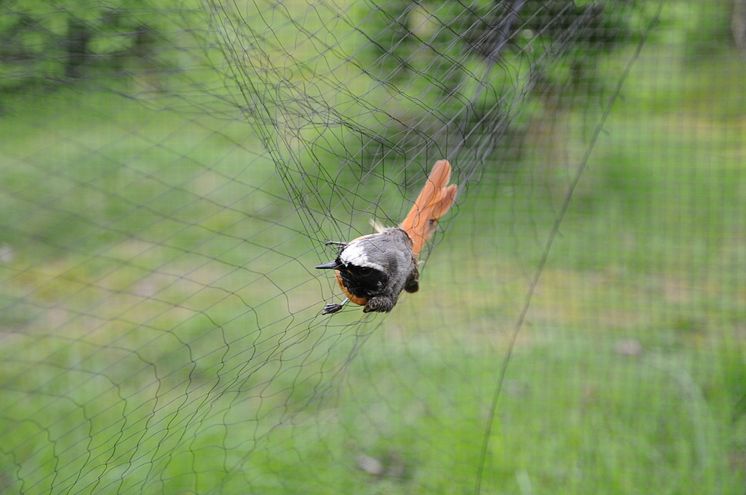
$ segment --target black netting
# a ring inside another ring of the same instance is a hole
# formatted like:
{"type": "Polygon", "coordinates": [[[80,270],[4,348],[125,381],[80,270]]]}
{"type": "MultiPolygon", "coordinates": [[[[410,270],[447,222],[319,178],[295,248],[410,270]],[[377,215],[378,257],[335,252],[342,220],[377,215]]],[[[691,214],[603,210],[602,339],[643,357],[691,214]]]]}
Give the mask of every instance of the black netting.
{"type": "Polygon", "coordinates": [[[322,1],[16,0],[0,3],[0,491],[17,493],[742,493],[746,461],[744,309],[746,178],[744,2],[608,0],[322,1]],[[404,295],[390,314],[366,314],[352,304],[335,315],[321,315],[323,304],[340,300],[340,290],[330,273],[312,268],[337,252],[325,241],[344,241],[372,232],[371,219],[391,227],[403,219],[436,160],[450,160],[459,197],[421,257],[419,293],[404,295]]]}

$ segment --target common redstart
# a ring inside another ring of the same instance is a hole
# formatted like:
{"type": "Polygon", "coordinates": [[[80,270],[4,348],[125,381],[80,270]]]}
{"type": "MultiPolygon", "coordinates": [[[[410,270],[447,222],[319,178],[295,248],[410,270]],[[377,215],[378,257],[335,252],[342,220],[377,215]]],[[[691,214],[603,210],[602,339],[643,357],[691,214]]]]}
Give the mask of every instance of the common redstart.
{"type": "Polygon", "coordinates": [[[363,307],[364,312],[389,312],[395,305],[402,290],[413,293],[419,290],[418,255],[435,230],[439,219],[450,209],[456,198],[457,184],[448,185],[451,174],[451,164],[446,160],[440,160],[435,163],[426,183],[408,214],[398,227],[386,228],[376,226],[376,233],[359,237],[348,242],[330,241],[326,244],[339,246],[339,254],[333,261],[316,266],[317,269],[333,269],[338,283],[346,298],[339,304],[326,304],[321,314],[337,313],[350,301],[363,307]]]}

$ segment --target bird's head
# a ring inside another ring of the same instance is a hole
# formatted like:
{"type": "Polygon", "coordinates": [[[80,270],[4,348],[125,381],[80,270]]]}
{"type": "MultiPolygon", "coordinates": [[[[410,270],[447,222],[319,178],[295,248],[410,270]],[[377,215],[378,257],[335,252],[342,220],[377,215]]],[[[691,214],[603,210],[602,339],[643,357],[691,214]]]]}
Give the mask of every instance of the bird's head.
{"type": "Polygon", "coordinates": [[[390,258],[376,241],[376,234],[360,237],[341,247],[339,254],[333,261],[316,266],[317,269],[333,269],[338,271],[349,288],[361,287],[373,291],[383,289],[387,283],[392,267],[389,266],[391,262],[390,258]]]}

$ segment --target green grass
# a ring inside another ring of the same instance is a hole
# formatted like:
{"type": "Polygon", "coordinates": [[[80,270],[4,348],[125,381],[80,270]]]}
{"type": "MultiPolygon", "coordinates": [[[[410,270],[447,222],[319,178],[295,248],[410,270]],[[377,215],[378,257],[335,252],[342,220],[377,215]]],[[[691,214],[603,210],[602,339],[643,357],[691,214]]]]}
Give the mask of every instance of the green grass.
{"type": "MultiPolygon", "coordinates": [[[[273,167],[249,129],[239,122],[148,109],[148,105],[105,95],[81,95],[69,90],[10,102],[0,123],[4,151],[0,161],[0,247],[9,253],[0,265],[0,432],[0,489],[8,492],[53,493],[472,493],[488,420],[492,422],[482,493],[613,494],[742,493],[746,452],[744,327],[746,323],[744,235],[746,102],[740,89],[746,70],[733,53],[721,53],[698,64],[673,64],[663,83],[654,64],[668,51],[666,45],[645,50],[602,134],[556,240],[516,344],[494,419],[488,416],[490,402],[518,315],[574,167],[557,165],[545,149],[531,150],[514,173],[490,173],[464,193],[426,265],[420,294],[404,296],[391,316],[362,316],[357,310],[321,319],[316,311],[335,292],[328,278],[309,269],[319,260],[321,233],[305,230],[273,167]],[[381,461],[381,474],[363,472],[355,459],[363,454],[381,461]]],[[[571,166],[584,148],[580,113],[568,113],[565,147],[571,166]]],[[[337,219],[364,230],[368,218],[337,219]]],[[[362,185],[359,194],[375,193],[375,184],[362,185]]]]}

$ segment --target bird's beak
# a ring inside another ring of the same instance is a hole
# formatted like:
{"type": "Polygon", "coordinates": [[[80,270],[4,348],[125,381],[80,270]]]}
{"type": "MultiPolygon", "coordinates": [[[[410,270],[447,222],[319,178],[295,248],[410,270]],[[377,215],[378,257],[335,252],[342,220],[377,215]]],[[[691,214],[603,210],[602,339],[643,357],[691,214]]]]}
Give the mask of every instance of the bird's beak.
{"type": "Polygon", "coordinates": [[[321,264],[316,266],[315,268],[318,269],[336,269],[342,265],[336,260],[334,260],[327,263],[321,264]]]}

